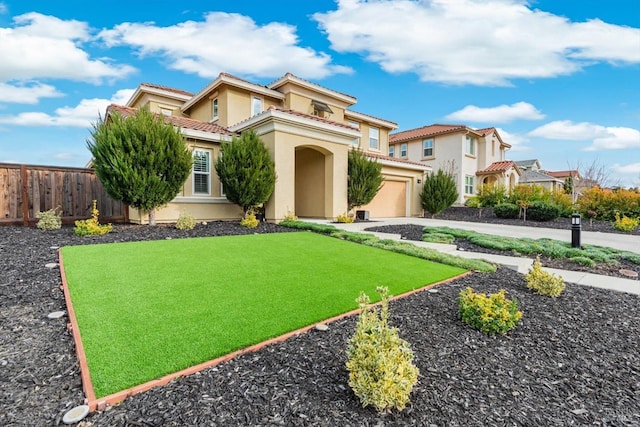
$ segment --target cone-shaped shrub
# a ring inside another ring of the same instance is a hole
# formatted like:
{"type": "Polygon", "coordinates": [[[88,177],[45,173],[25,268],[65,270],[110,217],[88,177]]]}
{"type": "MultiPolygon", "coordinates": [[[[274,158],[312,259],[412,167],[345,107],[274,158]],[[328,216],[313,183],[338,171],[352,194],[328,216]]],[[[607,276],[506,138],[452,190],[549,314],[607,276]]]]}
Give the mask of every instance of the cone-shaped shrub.
{"type": "Polygon", "coordinates": [[[423,209],[431,214],[432,217],[453,205],[458,197],[454,176],[440,168],[435,174],[430,174],[425,177],[423,187],[421,193],[421,201],[423,209]]]}

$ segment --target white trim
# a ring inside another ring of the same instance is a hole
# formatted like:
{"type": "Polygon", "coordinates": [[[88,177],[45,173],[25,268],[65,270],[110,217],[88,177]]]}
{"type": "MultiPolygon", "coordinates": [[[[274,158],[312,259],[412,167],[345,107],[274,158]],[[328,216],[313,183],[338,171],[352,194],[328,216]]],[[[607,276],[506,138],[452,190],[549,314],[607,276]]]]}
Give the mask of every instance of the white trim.
{"type": "Polygon", "coordinates": [[[200,197],[194,196],[189,197],[185,196],[178,196],[172,200],[172,202],[179,203],[207,204],[233,204],[226,197],[204,196],[200,197]]]}
{"type": "Polygon", "coordinates": [[[176,92],[151,87],[144,85],[139,85],[125,105],[125,106],[130,107],[134,101],[138,99],[143,93],[148,93],[161,96],[183,101],[187,101],[193,97],[185,94],[181,94],[176,92]]]}
{"type": "Polygon", "coordinates": [[[351,117],[362,121],[371,123],[376,124],[383,127],[389,128],[393,130],[398,128],[398,124],[382,119],[374,118],[374,117],[348,110],[344,110],[344,117],[351,117]]]}
{"type": "Polygon", "coordinates": [[[183,134],[183,135],[191,137],[197,139],[215,142],[220,142],[224,141],[228,142],[232,140],[232,136],[228,135],[224,135],[219,133],[214,133],[185,128],[180,128],[183,134]]]}
{"type": "Polygon", "coordinates": [[[353,139],[360,136],[360,131],[355,129],[331,124],[308,118],[295,115],[277,110],[268,110],[260,114],[233,126],[229,127],[230,132],[238,132],[250,128],[255,129],[259,135],[275,130],[285,131],[302,136],[308,136],[312,138],[318,138],[318,133],[322,134],[326,140],[350,146],[353,139]]]}
{"type": "MultiPolygon", "coordinates": [[[[372,159],[376,160],[379,164],[392,167],[408,169],[415,170],[427,171],[431,171],[434,169],[428,165],[424,165],[424,166],[405,163],[391,160],[383,159],[372,157],[372,159]]],[[[366,152],[365,155],[366,157],[366,152]]]]}
{"type": "Polygon", "coordinates": [[[262,86],[241,80],[224,75],[221,75],[213,81],[198,93],[190,99],[180,108],[184,111],[192,106],[218,86],[224,83],[247,90],[254,93],[259,93],[266,96],[282,100],[285,100],[285,95],[277,91],[266,88],[262,86]]]}

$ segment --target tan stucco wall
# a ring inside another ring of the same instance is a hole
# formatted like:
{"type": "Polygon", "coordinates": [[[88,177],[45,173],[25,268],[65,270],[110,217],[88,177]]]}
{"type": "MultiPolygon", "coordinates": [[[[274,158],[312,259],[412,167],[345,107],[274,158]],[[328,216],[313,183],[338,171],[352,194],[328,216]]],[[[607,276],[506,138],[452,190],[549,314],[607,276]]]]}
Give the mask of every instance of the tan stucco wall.
{"type": "Polygon", "coordinates": [[[325,155],[318,151],[310,148],[298,148],[295,153],[295,211],[297,216],[304,217],[324,217],[325,189],[325,155]]]}
{"type": "Polygon", "coordinates": [[[349,106],[344,102],[319,92],[316,92],[300,86],[290,83],[288,83],[276,89],[285,94],[285,107],[294,110],[307,114],[313,114],[313,108],[310,100],[314,100],[326,103],[333,112],[324,118],[341,123],[344,121],[344,110],[349,106]]]}
{"type": "Polygon", "coordinates": [[[171,98],[166,98],[162,96],[154,94],[144,93],[136,100],[136,102],[129,107],[134,108],[139,108],[147,106],[151,112],[160,113],[162,108],[173,110],[173,115],[180,115],[179,109],[182,104],[182,102],[176,100],[171,98]]]}
{"type": "MultiPolygon", "coordinates": [[[[199,222],[203,221],[224,220],[239,220],[243,214],[241,209],[236,205],[229,202],[224,198],[209,198],[196,201],[189,200],[188,202],[171,202],[165,207],[156,212],[156,221],[159,223],[174,223],[179,217],[182,212],[193,215],[199,222]]],[[[148,214],[139,212],[136,208],[129,208],[129,218],[131,223],[140,223],[144,224],[148,223],[148,214]]]]}
{"type": "MultiPolygon", "coordinates": [[[[275,161],[277,178],[274,193],[265,206],[267,220],[281,221],[288,213],[296,213],[296,147],[302,147],[318,151],[325,156],[324,169],[324,204],[322,218],[334,218],[347,211],[347,170],[348,146],[284,132],[269,131],[260,135],[275,161]]],[[[297,191],[318,191],[316,186],[312,188],[302,187],[297,191]]],[[[310,156],[305,156],[303,151],[303,163],[309,160],[310,156]]],[[[305,180],[300,184],[305,186],[309,184],[309,180],[305,180]]]]}
{"type": "Polygon", "coordinates": [[[259,94],[255,94],[246,90],[228,86],[222,85],[210,94],[206,96],[189,109],[189,115],[192,119],[208,122],[212,120],[212,100],[211,96],[217,97],[218,101],[218,119],[215,123],[223,127],[231,126],[247,119],[251,116],[251,100],[253,96],[262,99],[263,103],[263,111],[267,109],[272,105],[278,106],[282,103],[278,100],[259,94]]]}

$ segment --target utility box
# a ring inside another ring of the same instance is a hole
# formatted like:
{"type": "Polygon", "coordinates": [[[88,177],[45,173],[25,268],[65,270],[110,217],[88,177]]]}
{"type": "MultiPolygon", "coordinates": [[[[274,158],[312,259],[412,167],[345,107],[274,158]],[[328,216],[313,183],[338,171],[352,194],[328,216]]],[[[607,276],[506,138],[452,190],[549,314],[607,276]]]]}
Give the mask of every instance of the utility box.
{"type": "Polygon", "coordinates": [[[356,217],[358,220],[369,221],[369,211],[367,210],[357,210],[356,213],[356,217]]]}

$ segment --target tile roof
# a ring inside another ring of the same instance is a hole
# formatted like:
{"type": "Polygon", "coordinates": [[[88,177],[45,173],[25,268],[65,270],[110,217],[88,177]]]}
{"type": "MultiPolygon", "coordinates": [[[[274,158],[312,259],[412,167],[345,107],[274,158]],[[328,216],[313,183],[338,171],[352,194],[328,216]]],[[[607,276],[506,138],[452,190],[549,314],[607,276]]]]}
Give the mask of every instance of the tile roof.
{"type": "Polygon", "coordinates": [[[525,170],[522,174],[520,178],[520,182],[562,182],[557,178],[555,178],[544,173],[537,171],[525,170]]]}
{"type": "Polygon", "coordinates": [[[400,132],[389,135],[389,143],[396,143],[431,136],[463,131],[469,131],[476,132],[464,125],[433,124],[431,125],[400,132]]]}
{"type": "Polygon", "coordinates": [[[502,173],[507,171],[512,168],[513,168],[519,172],[518,166],[514,162],[510,160],[504,161],[499,161],[491,163],[488,167],[483,170],[477,171],[475,175],[488,175],[498,173],[502,173]]]}
{"type": "Polygon", "coordinates": [[[363,152],[364,155],[371,158],[384,160],[391,161],[403,164],[406,164],[417,165],[425,167],[430,167],[427,164],[398,158],[387,156],[380,154],[364,151],[366,152],[363,152]]]}
{"type": "Polygon", "coordinates": [[[570,176],[571,175],[574,177],[578,177],[579,179],[580,175],[577,170],[565,170],[561,171],[540,171],[550,176],[557,178],[565,178],[570,176]]]}
{"type": "Polygon", "coordinates": [[[190,92],[179,89],[169,87],[155,84],[147,83],[141,83],[140,86],[144,86],[148,87],[167,91],[188,96],[193,96],[194,94],[190,92]]]}
{"type": "Polygon", "coordinates": [[[484,128],[475,130],[476,132],[482,136],[485,136],[490,133],[496,131],[496,128],[494,127],[490,127],[488,128],[484,128]]]}
{"type": "MultiPolygon", "coordinates": [[[[212,133],[216,133],[226,135],[233,135],[233,133],[226,129],[218,125],[184,117],[172,116],[163,116],[166,121],[170,122],[174,125],[182,128],[212,133]]],[[[112,112],[116,112],[126,116],[134,115],[137,110],[133,108],[112,104],[107,109],[107,113],[112,112]]],[[[156,113],[156,116],[161,115],[156,113]]]]}

